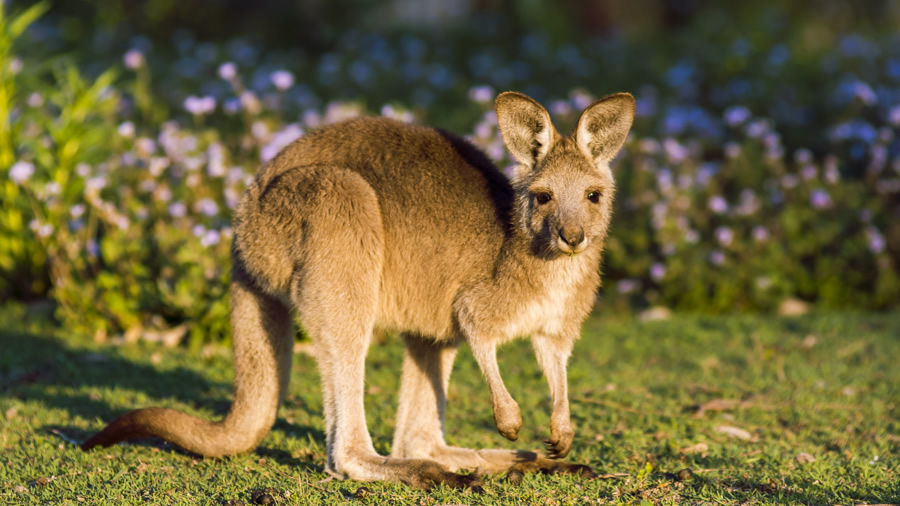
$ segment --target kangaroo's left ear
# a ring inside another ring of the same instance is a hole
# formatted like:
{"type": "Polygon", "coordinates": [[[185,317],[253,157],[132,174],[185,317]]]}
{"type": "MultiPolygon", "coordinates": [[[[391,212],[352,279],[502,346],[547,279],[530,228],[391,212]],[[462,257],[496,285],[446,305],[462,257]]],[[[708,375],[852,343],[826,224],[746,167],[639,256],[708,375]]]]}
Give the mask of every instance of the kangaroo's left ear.
{"type": "Polygon", "coordinates": [[[617,93],[599,100],[587,108],[582,114],[576,127],[575,138],[578,145],[593,161],[595,165],[609,161],[616,156],[624,143],[632,124],[635,112],[635,101],[632,95],[625,93],[617,93]]]}
{"type": "Polygon", "coordinates": [[[553,125],[549,114],[544,107],[534,100],[523,94],[515,92],[503,92],[496,98],[495,106],[499,129],[505,144],[512,155],[529,170],[534,170],[537,164],[548,152],[553,144],[559,136],[553,125]]]}

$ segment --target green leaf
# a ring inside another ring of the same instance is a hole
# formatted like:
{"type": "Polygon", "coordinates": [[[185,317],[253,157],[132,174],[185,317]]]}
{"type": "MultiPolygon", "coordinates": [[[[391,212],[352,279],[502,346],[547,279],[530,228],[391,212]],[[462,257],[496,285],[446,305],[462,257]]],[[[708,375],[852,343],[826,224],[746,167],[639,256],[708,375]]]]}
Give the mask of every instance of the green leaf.
{"type": "Polygon", "coordinates": [[[8,29],[8,33],[11,39],[16,39],[35,21],[49,9],[49,2],[44,1],[36,4],[27,9],[16,17],[10,24],[8,29]]]}

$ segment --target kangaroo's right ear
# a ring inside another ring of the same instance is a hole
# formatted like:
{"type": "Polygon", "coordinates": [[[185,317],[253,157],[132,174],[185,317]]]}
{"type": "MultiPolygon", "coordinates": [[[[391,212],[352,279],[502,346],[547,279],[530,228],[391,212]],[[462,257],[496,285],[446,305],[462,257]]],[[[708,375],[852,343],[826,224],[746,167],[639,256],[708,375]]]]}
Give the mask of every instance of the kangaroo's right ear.
{"type": "Polygon", "coordinates": [[[609,161],[616,156],[626,139],[633,122],[635,111],[635,101],[632,95],[625,93],[617,93],[599,100],[587,108],[582,114],[576,127],[575,138],[578,145],[591,159],[597,165],[609,161]]]}
{"type": "Polygon", "coordinates": [[[496,98],[495,106],[499,128],[506,147],[517,160],[529,169],[533,169],[537,162],[545,156],[558,135],[545,108],[537,102],[523,94],[515,92],[503,92],[496,98]]]}

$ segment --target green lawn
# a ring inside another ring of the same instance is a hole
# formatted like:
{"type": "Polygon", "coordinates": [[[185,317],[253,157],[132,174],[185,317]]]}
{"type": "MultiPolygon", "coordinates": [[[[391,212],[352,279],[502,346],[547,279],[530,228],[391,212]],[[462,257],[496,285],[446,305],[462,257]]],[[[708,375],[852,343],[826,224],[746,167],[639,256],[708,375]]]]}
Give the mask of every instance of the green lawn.
{"type": "MultiPolygon", "coordinates": [[[[427,492],[392,484],[331,481],[323,483],[324,440],[319,389],[312,357],[296,355],[291,393],[271,434],[253,454],[220,460],[198,458],[154,439],[85,453],[73,446],[126,409],[151,405],[172,406],[213,419],[222,415],[229,405],[231,365],[228,349],[170,350],[143,344],[119,346],[99,345],[26,317],[22,309],[6,308],[0,316],[0,504],[221,504],[235,498],[252,505],[254,492],[265,491],[278,504],[343,503],[479,504],[700,503],[706,504],[757,503],[851,504],[900,502],[900,315],[821,314],[792,319],[763,316],[704,317],[678,316],[666,322],[590,319],[571,362],[569,381],[576,440],[569,460],[592,465],[599,478],[534,475],[513,486],[500,476],[487,478],[482,495],[439,488],[427,492]],[[353,495],[364,484],[369,493],[353,495]]],[[[467,349],[461,353],[454,372],[446,424],[451,444],[479,447],[538,448],[549,433],[549,393],[526,341],[503,347],[500,360],[507,386],[522,408],[524,424],[518,443],[506,442],[495,430],[485,383],[467,349]]],[[[377,450],[389,452],[402,346],[397,339],[373,345],[369,355],[367,415],[377,450]]]]}

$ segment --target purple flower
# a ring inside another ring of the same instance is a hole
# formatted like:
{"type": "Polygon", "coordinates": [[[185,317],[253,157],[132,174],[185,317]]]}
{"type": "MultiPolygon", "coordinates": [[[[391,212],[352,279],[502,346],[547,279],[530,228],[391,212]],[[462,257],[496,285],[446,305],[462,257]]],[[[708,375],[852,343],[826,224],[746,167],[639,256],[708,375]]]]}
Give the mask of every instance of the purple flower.
{"type": "Polygon", "coordinates": [[[665,266],[661,263],[655,263],[651,266],[650,273],[651,278],[655,281],[659,281],[665,276],[666,270],[665,266]]]}
{"type": "Polygon", "coordinates": [[[230,81],[236,77],[237,73],[237,65],[232,62],[226,62],[221,64],[218,68],[218,74],[221,78],[225,80],[230,81]]]}
{"type": "Polygon", "coordinates": [[[810,150],[805,148],[801,148],[796,150],[794,154],[794,161],[799,164],[804,165],[809,163],[812,159],[812,154],[810,150]]]}
{"type": "Polygon", "coordinates": [[[667,169],[660,169],[657,174],[657,182],[661,192],[665,192],[669,191],[672,187],[673,183],[673,177],[671,171],[667,169]]]}
{"type": "Polygon", "coordinates": [[[23,68],[23,62],[19,57],[14,57],[9,60],[8,68],[11,74],[14,75],[18,74],[23,68]]]}
{"type": "Polygon", "coordinates": [[[240,199],[240,195],[237,190],[231,187],[227,187],[224,191],[225,202],[228,208],[233,209],[238,205],[240,199]]]}
{"type": "Polygon", "coordinates": [[[556,100],[550,104],[550,112],[554,115],[559,116],[563,116],[571,113],[572,109],[570,105],[567,101],[561,100],[556,100]]]}
{"type": "Polygon", "coordinates": [[[654,139],[650,138],[640,139],[639,148],[641,152],[648,154],[657,154],[660,150],[660,146],[659,142],[654,139]]]}
{"type": "Polygon", "coordinates": [[[258,114],[262,108],[262,104],[256,95],[250,91],[246,90],[240,93],[239,100],[240,104],[249,114],[254,115],[258,114]]]}
{"type": "Polygon", "coordinates": [[[155,152],[156,148],[156,142],[152,139],[145,137],[141,137],[135,141],[135,146],[142,156],[147,156],[155,152]]]}
{"type": "Polygon", "coordinates": [[[619,281],[616,285],[618,292],[622,294],[627,294],[632,293],[638,290],[640,286],[639,282],[633,279],[624,279],[619,281]]]}
{"type": "Polygon", "coordinates": [[[709,209],[718,214],[722,214],[728,211],[728,203],[723,197],[719,195],[715,195],[710,198],[708,202],[709,209]]]}
{"type": "Polygon", "coordinates": [[[868,226],[865,230],[870,249],[875,255],[883,252],[886,246],[886,242],[882,234],[873,226],[868,226]]]}
{"type": "Polygon", "coordinates": [[[689,150],[672,138],[666,138],[663,142],[663,148],[669,161],[676,164],[683,162],[689,155],[689,150]]]}
{"type": "Polygon", "coordinates": [[[741,153],[742,149],[740,145],[734,142],[730,142],[725,145],[725,153],[726,157],[730,159],[734,159],[738,157],[741,153]]]}
{"type": "Polygon", "coordinates": [[[502,160],[506,154],[506,150],[502,142],[491,142],[486,148],[486,153],[488,157],[495,161],[502,160]]]}
{"type": "MultiPolygon", "coordinates": [[[[166,186],[162,186],[157,189],[154,194],[154,198],[159,201],[164,202],[168,202],[172,197],[172,193],[170,189],[166,186]]],[[[181,206],[181,215],[184,216],[184,208],[182,203],[181,206]]],[[[171,215],[176,216],[171,207],[169,209],[171,215]]]]}
{"type": "Polygon", "coordinates": [[[765,227],[761,226],[756,226],[753,230],[753,237],[756,242],[764,242],[768,240],[770,236],[769,231],[765,227]]]}
{"type": "Polygon", "coordinates": [[[189,96],[184,100],[184,108],[190,113],[194,115],[204,115],[212,112],[215,110],[216,102],[215,98],[208,96],[203,97],[189,96]]]}
{"type": "Polygon", "coordinates": [[[900,126],[900,103],[890,108],[888,112],[888,119],[890,123],[894,126],[900,126]]]}
{"type": "Polygon", "coordinates": [[[132,138],[135,134],[135,126],[133,122],[127,121],[119,125],[117,130],[119,135],[126,138],[132,138]]]}
{"type": "Polygon", "coordinates": [[[874,105],[877,101],[877,96],[871,86],[861,81],[856,81],[852,86],[854,96],[866,105],[874,105]]]}
{"type": "Polygon", "coordinates": [[[218,205],[212,199],[208,198],[204,198],[195,203],[195,209],[199,212],[209,217],[213,217],[217,215],[219,210],[218,205]]]}
{"type": "Polygon", "coordinates": [[[762,137],[769,132],[769,125],[767,121],[759,119],[761,120],[756,120],[750,123],[746,126],[745,131],[746,135],[752,138],[758,138],[762,137]]]}
{"type": "Polygon", "coordinates": [[[494,90],[489,86],[484,85],[482,86],[477,86],[470,89],[468,94],[470,99],[475,102],[482,103],[488,103],[493,99],[494,95],[494,90]]]}
{"type": "Polygon", "coordinates": [[[202,155],[186,157],[183,161],[183,165],[187,170],[192,172],[198,170],[206,162],[205,157],[201,154],[202,155]]]}
{"type": "Polygon", "coordinates": [[[223,103],[223,110],[227,113],[225,114],[233,115],[239,112],[241,108],[241,104],[239,99],[233,97],[226,99],[223,103]]]}
{"type": "Polygon", "coordinates": [[[157,185],[157,181],[153,179],[145,179],[140,183],[139,187],[141,191],[145,193],[149,193],[156,189],[157,185]]]}
{"type": "Polygon", "coordinates": [[[302,123],[310,128],[319,126],[321,124],[322,120],[321,116],[318,111],[313,109],[309,109],[303,112],[302,119],[302,123]]]}
{"type": "Polygon", "coordinates": [[[44,99],[42,95],[38,92],[33,92],[28,96],[27,102],[30,107],[36,108],[42,106],[44,103],[44,99]]]}
{"type": "Polygon", "coordinates": [[[141,68],[145,64],[145,59],[143,53],[136,49],[131,49],[124,54],[123,61],[127,68],[134,70],[141,68]]]}
{"type": "Polygon", "coordinates": [[[581,110],[586,109],[593,101],[592,97],[586,93],[580,90],[576,90],[571,93],[570,97],[572,102],[576,109],[581,110]]]}
{"type": "Polygon", "coordinates": [[[220,233],[215,230],[209,230],[202,236],[201,241],[201,246],[207,247],[218,244],[220,241],[220,233]]]}
{"type": "Polygon", "coordinates": [[[749,109],[743,106],[732,106],[725,111],[724,116],[725,122],[730,126],[737,126],[748,120],[751,116],[749,109]]]}
{"type": "Polygon", "coordinates": [[[733,241],[734,235],[733,231],[730,228],[722,226],[724,227],[718,227],[715,231],[715,235],[717,240],[722,247],[727,247],[731,245],[733,241]]]}
{"type": "Polygon", "coordinates": [[[818,174],[818,170],[816,166],[811,164],[807,164],[802,167],[801,172],[801,176],[805,181],[809,181],[815,179],[818,174]]]}
{"type": "Polygon", "coordinates": [[[745,189],[741,191],[741,202],[737,210],[738,215],[747,216],[754,214],[759,209],[760,205],[759,201],[755,193],[750,189],[745,189]]]}
{"type": "Polygon", "coordinates": [[[85,190],[88,192],[93,192],[98,191],[102,189],[106,186],[107,182],[105,177],[101,176],[97,176],[89,179],[85,182],[85,190]]]}
{"type": "Polygon", "coordinates": [[[161,175],[164,170],[170,165],[170,160],[165,157],[151,157],[149,164],[148,169],[150,173],[153,177],[157,177],[161,175]]]}
{"type": "Polygon", "coordinates": [[[270,75],[270,79],[277,89],[284,91],[294,85],[294,75],[290,72],[286,70],[277,70],[270,75]]]}
{"type": "Polygon", "coordinates": [[[391,105],[387,104],[382,107],[381,111],[381,115],[390,118],[395,119],[407,123],[411,123],[415,119],[412,113],[406,110],[396,108],[391,105]]]}
{"type": "Polygon", "coordinates": [[[697,183],[699,186],[706,187],[718,171],[718,166],[710,162],[705,164],[701,166],[697,173],[697,183]]]}
{"type": "Polygon", "coordinates": [[[260,121],[255,121],[251,127],[251,132],[254,137],[258,140],[264,140],[269,138],[270,132],[268,125],[264,121],[258,120],[260,121]]]}
{"type": "Polygon", "coordinates": [[[22,184],[25,181],[31,178],[35,171],[35,167],[33,163],[25,161],[18,161],[9,170],[9,179],[18,184],[22,184]]]}
{"type": "Polygon", "coordinates": [[[810,200],[813,207],[817,209],[823,209],[831,207],[833,203],[831,198],[827,191],[823,189],[819,188],[812,191],[810,196],[810,200]]]}
{"type": "Polygon", "coordinates": [[[184,217],[186,214],[186,206],[181,202],[175,202],[168,207],[168,211],[171,216],[176,217],[184,217]]]}
{"type": "Polygon", "coordinates": [[[725,255],[721,250],[716,250],[710,253],[710,261],[715,265],[720,266],[724,264],[725,260],[725,255]]]}
{"type": "Polygon", "coordinates": [[[298,124],[294,123],[288,125],[283,129],[275,133],[272,137],[271,141],[260,150],[260,155],[263,163],[271,159],[287,146],[303,135],[303,130],[298,124]]]}
{"type": "Polygon", "coordinates": [[[479,122],[476,126],[474,132],[476,138],[480,138],[484,139],[489,138],[492,132],[492,126],[484,122],[479,122]]]}
{"type": "Polygon", "coordinates": [[[37,220],[32,220],[29,224],[29,228],[34,232],[41,238],[46,238],[50,236],[54,231],[54,225],[47,223],[42,223],[37,220]]]}

